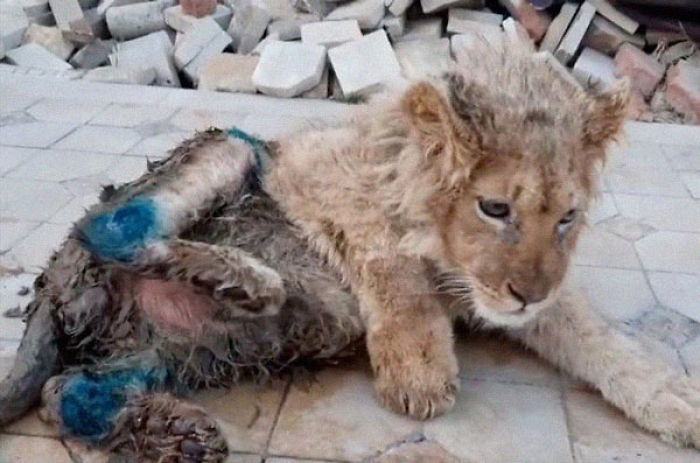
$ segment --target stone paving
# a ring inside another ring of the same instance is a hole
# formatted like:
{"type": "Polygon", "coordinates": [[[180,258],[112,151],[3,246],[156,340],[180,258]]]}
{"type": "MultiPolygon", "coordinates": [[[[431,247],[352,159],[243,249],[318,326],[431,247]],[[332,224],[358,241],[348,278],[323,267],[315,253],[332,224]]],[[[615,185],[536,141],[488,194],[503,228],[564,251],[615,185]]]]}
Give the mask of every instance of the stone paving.
{"type": "MultiPolygon", "coordinates": [[[[562,375],[527,352],[501,340],[461,337],[458,342],[462,388],[456,408],[445,416],[422,424],[385,411],[374,401],[367,361],[358,359],[321,372],[309,385],[279,381],[267,386],[242,385],[227,391],[208,391],[195,398],[217,417],[233,452],[230,462],[355,462],[370,458],[395,443],[421,436],[436,441],[461,461],[492,463],[700,462],[700,452],[671,448],[635,426],[588,388],[562,375]]],[[[343,116],[346,106],[324,101],[271,99],[266,97],[159,88],[110,85],[13,73],[0,65],[0,307],[3,311],[24,303],[32,296],[18,296],[18,289],[30,285],[51,252],[86,206],[95,201],[101,184],[131,180],[145,169],[146,159],[159,157],[197,128],[235,125],[269,138],[300,127],[343,116]]],[[[629,123],[627,145],[618,147],[607,169],[603,194],[591,220],[592,226],[581,244],[574,276],[603,313],[688,374],[700,377],[700,127],[629,123]]],[[[100,455],[59,439],[55,431],[43,425],[33,413],[0,431],[0,462],[38,462],[103,461],[100,455]]],[[[0,377],[7,373],[24,327],[18,319],[0,318],[0,377]]]]}

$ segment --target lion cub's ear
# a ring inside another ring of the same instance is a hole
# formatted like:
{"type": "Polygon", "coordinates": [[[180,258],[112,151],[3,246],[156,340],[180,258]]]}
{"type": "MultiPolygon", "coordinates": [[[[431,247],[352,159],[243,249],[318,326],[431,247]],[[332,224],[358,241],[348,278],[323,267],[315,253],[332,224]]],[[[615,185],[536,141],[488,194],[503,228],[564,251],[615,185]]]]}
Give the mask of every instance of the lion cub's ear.
{"type": "Polygon", "coordinates": [[[431,83],[421,82],[411,87],[404,96],[402,102],[402,109],[408,120],[414,135],[420,143],[424,153],[429,159],[438,161],[441,168],[446,172],[460,166],[467,166],[470,155],[469,137],[466,136],[464,125],[451,106],[441,94],[431,83]]]}
{"type": "Polygon", "coordinates": [[[624,79],[607,91],[589,98],[585,113],[583,140],[586,145],[603,149],[621,133],[627,115],[630,98],[630,88],[628,79],[624,79]]]}

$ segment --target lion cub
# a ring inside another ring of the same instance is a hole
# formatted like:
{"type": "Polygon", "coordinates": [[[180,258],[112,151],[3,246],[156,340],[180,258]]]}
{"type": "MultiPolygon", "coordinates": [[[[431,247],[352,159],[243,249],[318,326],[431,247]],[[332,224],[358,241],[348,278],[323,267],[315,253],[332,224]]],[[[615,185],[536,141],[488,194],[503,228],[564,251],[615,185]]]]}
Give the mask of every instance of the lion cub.
{"type": "Polygon", "coordinates": [[[302,133],[282,141],[266,176],[265,188],[320,252],[341,270],[359,301],[380,402],[391,409],[423,420],[444,413],[453,406],[458,389],[458,367],[453,348],[452,318],[461,316],[499,327],[563,369],[599,388],[604,396],[642,426],[673,442],[700,446],[700,386],[648,355],[635,343],[613,329],[562,286],[597,186],[608,146],[621,131],[628,104],[628,87],[623,83],[604,93],[588,93],[556,74],[543,59],[522,51],[475,50],[441,80],[415,83],[403,93],[372,104],[347,125],[302,133]]]}

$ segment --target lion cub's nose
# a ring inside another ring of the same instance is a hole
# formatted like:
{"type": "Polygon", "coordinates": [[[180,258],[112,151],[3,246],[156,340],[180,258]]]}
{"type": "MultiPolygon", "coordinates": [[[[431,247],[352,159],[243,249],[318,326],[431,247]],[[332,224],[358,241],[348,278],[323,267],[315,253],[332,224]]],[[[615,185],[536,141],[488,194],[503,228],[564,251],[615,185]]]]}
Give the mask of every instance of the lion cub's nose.
{"type": "Polygon", "coordinates": [[[542,301],[547,297],[548,291],[543,285],[536,285],[530,288],[526,288],[518,287],[512,283],[508,282],[507,287],[510,293],[515,299],[523,304],[522,310],[527,305],[536,303],[542,301]]]}

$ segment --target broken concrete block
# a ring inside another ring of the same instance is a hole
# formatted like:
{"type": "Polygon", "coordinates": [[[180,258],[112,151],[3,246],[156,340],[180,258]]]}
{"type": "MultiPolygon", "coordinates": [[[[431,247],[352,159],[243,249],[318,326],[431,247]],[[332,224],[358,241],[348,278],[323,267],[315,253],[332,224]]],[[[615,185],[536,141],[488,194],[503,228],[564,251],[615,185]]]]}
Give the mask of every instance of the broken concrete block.
{"type": "Polygon", "coordinates": [[[627,42],[641,48],[645,45],[644,38],[638,35],[631,35],[603,17],[596,14],[582,41],[582,45],[589,47],[610,55],[614,55],[621,45],[623,43],[627,42]]]}
{"type": "Polygon", "coordinates": [[[56,22],[54,17],[52,13],[49,11],[29,18],[30,24],[37,24],[42,26],[51,27],[56,26],[56,22]]]}
{"type": "Polygon", "coordinates": [[[688,58],[697,53],[697,46],[692,41],[688,40],[687,41],[679,42],[666,48],[659,57],[661,64],[665,66],[675,64],[678,60],[688,58]]]}
{"type": "Polygon", "coordinates": [[[83,11],[86,22],[92,31],[95,38],[100,39],[108,39],[112,37],[107,26],[106,20],[104,14],[101,15],[98,8],[94,8],[83,11]]]}
{"type": "Polygon", "coordinates": [[[270,13],[266,10],[253,5],[249,3],[245,3],[235,10],[235,14],[229,26],[228,33],[232,38],[233,47],[238,54],[245,54],[251,52],[260,41],[263,36],[271,18],[270,13]]]}
{"type": "Polygon", "coordinates": [[[196,83],[198,79],[199,70],[209,59],[223,51],[232,41],[231,37],[223,31],[217,23],[210,17],[206,17],[197,20],[182,36],[181,40],[177,41],[174,51],[174,60],[177,67],[181,69],[196,83]]]}
{"type": "Polygon", "coordinates": [[[6,49],[3,41],[1,37],[0,38],[0,60],[4,59],[6,53],[6,49]]]}
{"type": "Polygon", "coordinates": [[[401,67],[403,76],[409,79],[420,79],[428,77],[438,77],[448,71],[452,62],[450,55],[450,40],[446,38],[441,39],[398,42],[394,45],[394,51],[401,67]]]}
{"type": "Polygon", "coordinates": [[[666,99],[671,106],[678,112],[684,115],[691,123],[700,124],[700,66],[693,66],[684,60],[680,60],[677,64],[670,68],[667,74],[667,80],[666,99]]]}
{"type": "Polygon", "coordinates": [[[576,53],[587,30],[595,14],[595,9],[590,3],[585,2],[580,8],[573,21],[560,43],[554,54],[556,58],[565,65],[569,63],[576,53]]]}
{"type": "Polygon", "coordinates": [[[578,9],[578,5],[570,2],[564,2],[559,13],[550,24],[545,35],[540,44],[540,50],[547,51],[554,53],[561,41],[565,33],[573,19],[578,9]]]}
{"type": "Polygon", "coordinates": [[[19,46],[26,30],[29,26],[29,21],[27,15],[20,5],[13,3],[4,3],[0,9],[0,36],[7,50],[15,48],[19,46]]]}
{"type": "Polygon", "coordinates": [[[545,34],[551,22],[551,19],[546,12],[536,10],[534,6],[527,0],[499,0],[499,3],[504,6],[515,19],[522,24],[534,42],[539,42],[545,34]]]}
{"type": "Polygon", "coordinates": [[[502,47],[506,38],[504,33],[500,28],[492,27],[483,27],[467,33],[453,35],[450,40],[450,48],[452,56],[459,62],[465,50],[472,48],[477,45],[485,43],[493,47],[502,47]]]}
{"type": "Polygon", "coordinates": [[[445,10],[456,7],[461,7],[473,9],[480,9],[484,7],[484,0],[421,0],[421,8],[425,14],[445,10]]]}
{"type": "Polygon", "coordinates": [[[119,67],[138,68],[145,64],[154,69],[156,75],[155,80],[157,84],[162,86],[179,87],[180,81],[174,65],[172,53],[172,44],[168,35],[165,31],[158,31],[138,38],[116,44],[114,51],[109,57],[112,64],[119,67]]]}
{"type": "Polygon", "coordinates": [[[364,95],[381,89],[384,85],[401,78],[401,68],[384,30],[378,30],[359,39],[339,46],[329,50],[329,57],[344,96],[349,97],[364,95]]]}
{"type": "Polygon", "coordinates": [[[36,43],[42,46],[55,55],[60,59],[64,61],[68,59],[76,47],[64,38],[60,30],[56,27],[47,27],[35,24],[31,24],[26,31],[23,40],[23,44],[32,43],[36,43]]]}
{"type": "Polygon", "coordinates": [[[651,56],[648,55],[638,48],[628,43],[624,43],[619,49],[615,56],[615,75],[618,77],[629,77],[631,82],[632,88],[638,90],[645,98],[649,98],[653,94],[656,87],[663,78],[665,71],[665,67],[651,56]]]}
{"type": "Polygon", "coordinates": [[[215,56],[222,52],[231,42],[231,38],[225,33],[222,35],[218,35],[189,63],[182,69],[183,73],[192,81],[194,85],[198,85],[199,77],[201,70],[206,63],[215,56]]]}
{"type": "Polygon", "coordinates": [[[93,32],[85,18],[82,10],[77,0],[48,0],[57,25],[65,37],[71,41],[81,43],[90,43],[94,38],[93,32]]]}
{"type": "Polygon", "coordinates": [[[385,11],[384,0],[355,0],[349,3],[344,4],[333,10],[325,19],[330,20],[356,19],[359,25],[362,30],[369,30],[376,29],[379,25],[384,16],[385,11]]]}
{"type": "Polygon", "coordinates": [[[639,23],[621,12],[615,8],[606,0],[588,0],[591,5],[595,7],[596,11],[603,16],[629,34],[634,34],[639,27],[639,23]]]}
{"type": "Polygon", "coordinates": [[[585,48],[582,52],[574,65],[572,73],[577,80],[586,87],[598,86],[603,89],[610,87],[617,79],[615,75],[615,63],[613,59],[606,55],[590,48],[585,48]]]}
{"type": "MultiPolygon", "coordinates": [[[[176,31],[181,32],[185,32],[198,18],[192,15],[188,15],[184,13],[181,4],[164,9],[164,17],[166,24],[176,31]]],[[[223,30],[227,29],[233,15],[232,10],[226,6],[222,5],[217,5],[214,11],[210,16],[218,23],[223,30]]]]}
{"type": "Polygon", "coordinates": [[[266,11],[272,20],[282,19],[292,17],[298,12],[291,1],[287,0],[223,0],[229,3],[235,14],[238,14],[238,10],[245,4],[249,2],[253,5],[266,11]]]}
{"type": "Polygon", "coordinates": [[[150,85],[155,79],[155,72],[153,68],[145,67],[134,68],[109,66],[93,68],[87,72],[83,78],[84,80],[122,84],[127,84],[150,85]]]}
{"type": "Polygon", "coordinates": [[[406,19],[405,15],[396,16],[389,14],[383,18],[379,26],[384,29],[392,40],[392,41],[396,42],[405,34],[406,26],[406,19]]]}
{"type": "Polygon", "coordinates": [[[166,28],[166,24],[164,16],[164,10],[168,7],[172,5],[172,0],[156,0],[156,1],[113,7],[107,10],[106,15],[107,26],[113,37],[118,40],[127,40],[143,36],[166,28]]]}
{"type": "Polygon", "coordinates": [[[320,82],[326,62],[326,49],[319,45],[313,45],[294,42],[285,42],[279,41],[270,43],[264,50],[252,78],[256,87],[260,92],[277,97],[294,97],[314,87],[320,82]]]}
{"type": "Polygon", "coordinates": [[[648,28],[645,32],[644,36],[645,38],[645,42],[649,45],[657,45],[662,41],[668,44],[688,39],[686,35],[678,31],[660,30],[648,28]]]}
{"type": "Polygon", "coordinates": [[[121,6],[138,3],[141,3],[145,0],[101,0],[97,7],[97,12],[100,16],[104,17],[106,15],[106,11],[110,8],[114,7],[121,6]]]}
{"type": "Polygon", "coordinates": [[[463,26],[464,21],[465,22],[469,23],[474,22],[493,25],[500,26],[503,20],[503,15],[481,11],[477,11],[460,8],[451,8],[448,13],[448,17],[447,32],[460,33],[465,30],[471,30],[470,25],[463,26]]]}
{"type": "Polygon", "coordinates": [[[56,70],[61,71],[72,69],[72,66],[49,51],[41,45],[34,43],[28,43],[17,48],[6,51],[6,60],[12,64],[25,67],[56,70]]]}
{"type": "Polygon", "coordinates": [[[20,3],[24,11],[28,17],[33,18],[44,14],[50,11],[48,0],[21,0],[20,3]]]}
{"type": "Polygon", "coordinates": [[[320,81],[317,85],[310,89],[304,92],[300,96],[301,98],[314,99],[325,99],[328,97],[329,89],[329,77],[330,75],[329,66],[324,66],[324,70],[320,81]]]}
{"type": "Polygon", "coordinates": [[[105,41],[98,39],[90,44],[84,46],[74,54],[70,60],[70,64],[77,68],[84,69],[92,69],[107,63],[112,49],[113,43],[112,41],[105,41]]]}
{"type": "Polygon", "coordinates": [[[207,90],[232,92],[253,93],[257,92],[252,80],[252,76],[259,61],[257,56],[246,55],[227,53],[222,53],[211,58],[203,65],[199,75],[198,89],[207,90]]]}
{"type": "Polygon", "coordinates": [[[566,67],[557,60],[551,52],[543,50],[534,54],[535,58],[543,60],[550,68],[554,71],[564,80],[570,83],[574,86],[578,88],[584,88],[581,84],[571,73],[567,67],[566,67]]]}
{"type": "Polygon", "coordinates": [[[256,46],[250,53],[251,55],[260,56],[264,50],[264,48],[272,42],[279,41],[279,34],[274,33],[272,34],[268,34],[263,40],[259,42],[256,46]]]}
{"type": "MultiPolygon", "coordinates": [[[[468,11],[470,10],[450,9],[449,14],[447,28],[448,33],[462,34],[477,31],[498,29],[500,32],[500,27],[501,21],[494,22],[494,18],[487,20],[482,20],[466,19],[473,16],[469,14],[464,15],[460,12],[468,11]]],[[[493,15],[497,17],[501,15],[493,15]]],[[[486,32],[487,35],[490,32],[486,32]]]]}
{"type": "Polygon", "coordinates": [[[392,15],[397,16],[401,16],[410,7],[414,0],[385,0],[385,5],[388,10],[392,15]]]}
{"type": "Polygon", "coordinates": [[[301,38],[303,43],[319,45],[324,46],[326,49],[363,37],[357,20],[347,20],[316,22],[305,24],[301,26],[301,38]]]}
{"type": "Polygon", "coordinates": [[[438,18],[427,18],[425,19],[420,19],[412,21],[407,21],[405,33],[401,38],[402,41],[407,40],[430,39],[438,39],[442,37],[442,19],[438,18]]]}
{"type": "Polygon", "coordinates": [[[320,17],[314,14],[297,14],[292,17],[275,20],[270,22],[267,28],[267,34],[278,34],[280,40],[285,41],[297,40],[301,38],[301,27],[303,24],[312,23],[320,21],[320,17]]]}
{"type": "Polygon", "coordinates": [[[516,44],[521,44],[531,51],[535,51],[535,45],[528,33],[522,25],[513,18],[509,17],[502,24],[506,39],[511,43],[516,44]]]}

